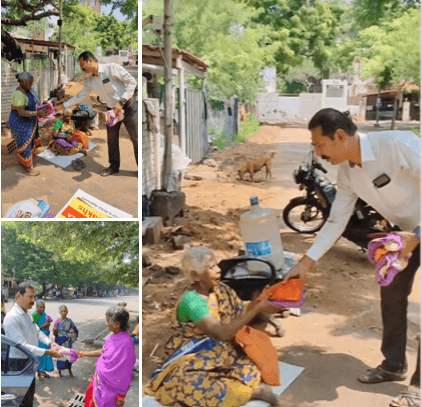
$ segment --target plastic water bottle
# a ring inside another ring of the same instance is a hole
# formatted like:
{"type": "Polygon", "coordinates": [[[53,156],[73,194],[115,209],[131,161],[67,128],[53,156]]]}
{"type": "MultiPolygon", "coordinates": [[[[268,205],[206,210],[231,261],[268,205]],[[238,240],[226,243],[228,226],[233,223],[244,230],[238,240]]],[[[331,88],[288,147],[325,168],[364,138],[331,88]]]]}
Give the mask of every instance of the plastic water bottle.
{"type": "MultiPolygon", "coordinates": [[[[260,208],[259,201],[257,196],[250,197],[251,209],[241,215],[239,225],[241,234],[246,250],[246,254],[250,257],[271,261],[277,270],[281,269],[284,263],[284,255],[282,243],[280,235],[278,219],[274,211],[268,208],[260,208]]],[[[250,271],[258,271],[269,268],[262,263],[258,262],[249,262],[248,266],[250,271]]]]}

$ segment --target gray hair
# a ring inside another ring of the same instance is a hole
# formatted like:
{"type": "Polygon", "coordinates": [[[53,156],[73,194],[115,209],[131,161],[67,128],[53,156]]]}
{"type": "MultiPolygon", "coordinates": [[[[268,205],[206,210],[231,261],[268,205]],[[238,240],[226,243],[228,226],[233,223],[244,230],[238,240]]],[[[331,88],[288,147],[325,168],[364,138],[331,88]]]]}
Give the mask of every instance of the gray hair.
{"type": "Polygon", "coordinates": [[[59,308],[59,310],[60,312],[63,307],[66,308],[67,312],[68,310],[68,309],[66,305],[61,305],[59,308]]]}
{"type": "Polygon", "coordinates": [[[66,115],[67,112],[73,113],[72,109],[70,108],[65,108],[63,111],[63,115],[66,115]]]}
{"type": "Polygon", "coordinates": [[[17,81],[18,79],[19,83],[24,83],[32,79],[33,79],[33,75],[30,73],[26,71],[24,71],[17,74],[16,75],[17,81]]]}
{"type": "Polygon", "coordinates": [[[19,293],[23,296],[25,293],[27,288],[35,290],[34,286],[31,283],[27,282],[23,282],[18,285],[18,289],[16,293],[16,294],[19,293]]]}
{"type": "Polygon", "coordinates": [[[121,306],[114,306],[110,308],[109,308],[106,313],[106,319],[111,322],[116,323],[114,322],[119,322],[120,324],[120,331],[126,331],[129,327],[128,320],[129,322],[129,314],[127,310],[123,307],[121,306]]]}
{"type": "Polygon", "coordinates": [[[193,272],[194,272],[201,276],[208,270],[210,262],[215,259],[213,252],[209,248],[203,247],[193,247],[195,248],[190,248],[184,253],[181,262],[182,268],[187,278],[191,278],[193,272]]]}
{"type": "Polygon", "coordinates": [[[38,299],[37,301],[36,299],[35,306],[38,308],[41,303],[43,303],[45,306],[45,304],[44,300],[40,299],[38,299]]]}

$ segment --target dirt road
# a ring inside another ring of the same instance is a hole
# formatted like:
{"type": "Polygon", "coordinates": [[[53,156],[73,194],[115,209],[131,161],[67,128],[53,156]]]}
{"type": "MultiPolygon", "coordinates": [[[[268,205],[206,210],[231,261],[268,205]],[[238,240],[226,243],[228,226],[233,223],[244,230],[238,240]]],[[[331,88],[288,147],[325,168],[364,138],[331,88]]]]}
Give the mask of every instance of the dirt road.
{"type": "MultiPolygon", "coordinates": [[[[188,284],[179,271],[181,252],[173,249],[170,242],[171,230],[178,225],[183,226],[178,232],[192,237],[194,245],[209,246],[214,252],[218,260],[235,256],[242,245],[238,227],[239,215],[248,208],[250,196],[257,195],[263,207],[270,207],[279,211],[293,198],[301,194],[291,176],[310,148],[310,133],[302,126],[291,128],[265,126],[245,143],[210,155],[219,165],[215,168],[202,165],[190,167],[188,174],[203,177],[200,181],[183,181],[183,190],[186,194],[187,208],[185,218],[178,218],[172,227],[167,228],[162,244],[142,248],[152,265],[143,270],[143,278],[151,276],[152,280],[143,288],[143,387],[159,358],[168,333],[169,317],[177,300],[188,284]],[[251,156],[267,150],[276,151],[272,179],[265,182],[265,171],[258,173],[254,182],[236,180],[236,167],[243,156],[251,156]],[[152,352],[158,343],[158,350],[152,352]]],[[[286,335],[282,338],[273,337],[273,342],[279,352],[279,360],[306,368],[303,373],[284,394],[284,406],[289,407],[351,407],[360,406],[383,407],[388,405],[392,397],[404,390],[409,381],[384,383],[373,385],[363,385],[355,377],[381,362],[381,324],[379,287],[375,279],[374,268],[365,254],[361,253],[355,245],[341,238],[307,278],[307,298],[300,317],[291,316],[281,321],[286,329],[286,335]]],[[[286,228],[280,220],[282,241],[285,249],[301,257],[313,242],[314,236],[300,235],[286,228]]],[[[413,322],[408,323],[408,354],[409,372],[413,373],[416,361],[416,335],[420,328],[413,322]]],[[[414,287],[409,307],[410,319],[416,322],[419,311],[419,282],[414,287]]],[[[336,168],[326,164],[331,181],[336,180],[336,168]]],[[[273,336],[274,332],[271,327],[266,330],[273,336]]]]}

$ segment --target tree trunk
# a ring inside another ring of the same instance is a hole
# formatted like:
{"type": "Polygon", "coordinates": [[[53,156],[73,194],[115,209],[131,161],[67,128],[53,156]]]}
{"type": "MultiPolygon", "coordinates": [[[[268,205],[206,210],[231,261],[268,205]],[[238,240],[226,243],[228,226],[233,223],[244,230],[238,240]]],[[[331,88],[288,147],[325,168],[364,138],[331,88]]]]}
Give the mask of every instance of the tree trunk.
{"type": "Polygon", "coordinates": [[[164,32],[164,52],[165,74],[165,127],[164,131],[165,139],[165,145],[164,164],[162,180],[163,189],[167,191],[169,186],[172,166],[172,149],[173,127],[173,104],[172,81],[172,59],[171,36],[172,6],[172,0],[165,0],[164,32]]]}

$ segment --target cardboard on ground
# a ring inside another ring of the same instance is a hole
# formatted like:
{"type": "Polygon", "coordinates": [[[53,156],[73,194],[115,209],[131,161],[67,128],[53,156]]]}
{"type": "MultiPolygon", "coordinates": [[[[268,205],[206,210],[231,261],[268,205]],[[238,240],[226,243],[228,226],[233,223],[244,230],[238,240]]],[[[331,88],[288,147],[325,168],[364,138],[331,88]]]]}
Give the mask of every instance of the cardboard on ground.
{"type": "MultiPolygon", "coordinates": [[[[281,395],[299,376],[303,372],[304,368],[302,367],[296,366],[282,362],[279,362],[279,367],[282,385],[280,386],[272,387],[275,394],[281,395]]],[[[142,400],[142,407],[164,407],[153,397],[149,396],[145,396],[142,400]]],[[[269,406],[269,403],[259,400],[252,400],[245,405],[245,407],[265,407],[269,406]]]]}
{"type": "Polygon", "coordinates": [[[59,212],[56,216],[56,218],[133,218],[133,216],[110,205],[88,194],[79,188],[78,190],[70,199],[66,204],[59,212]]]}

